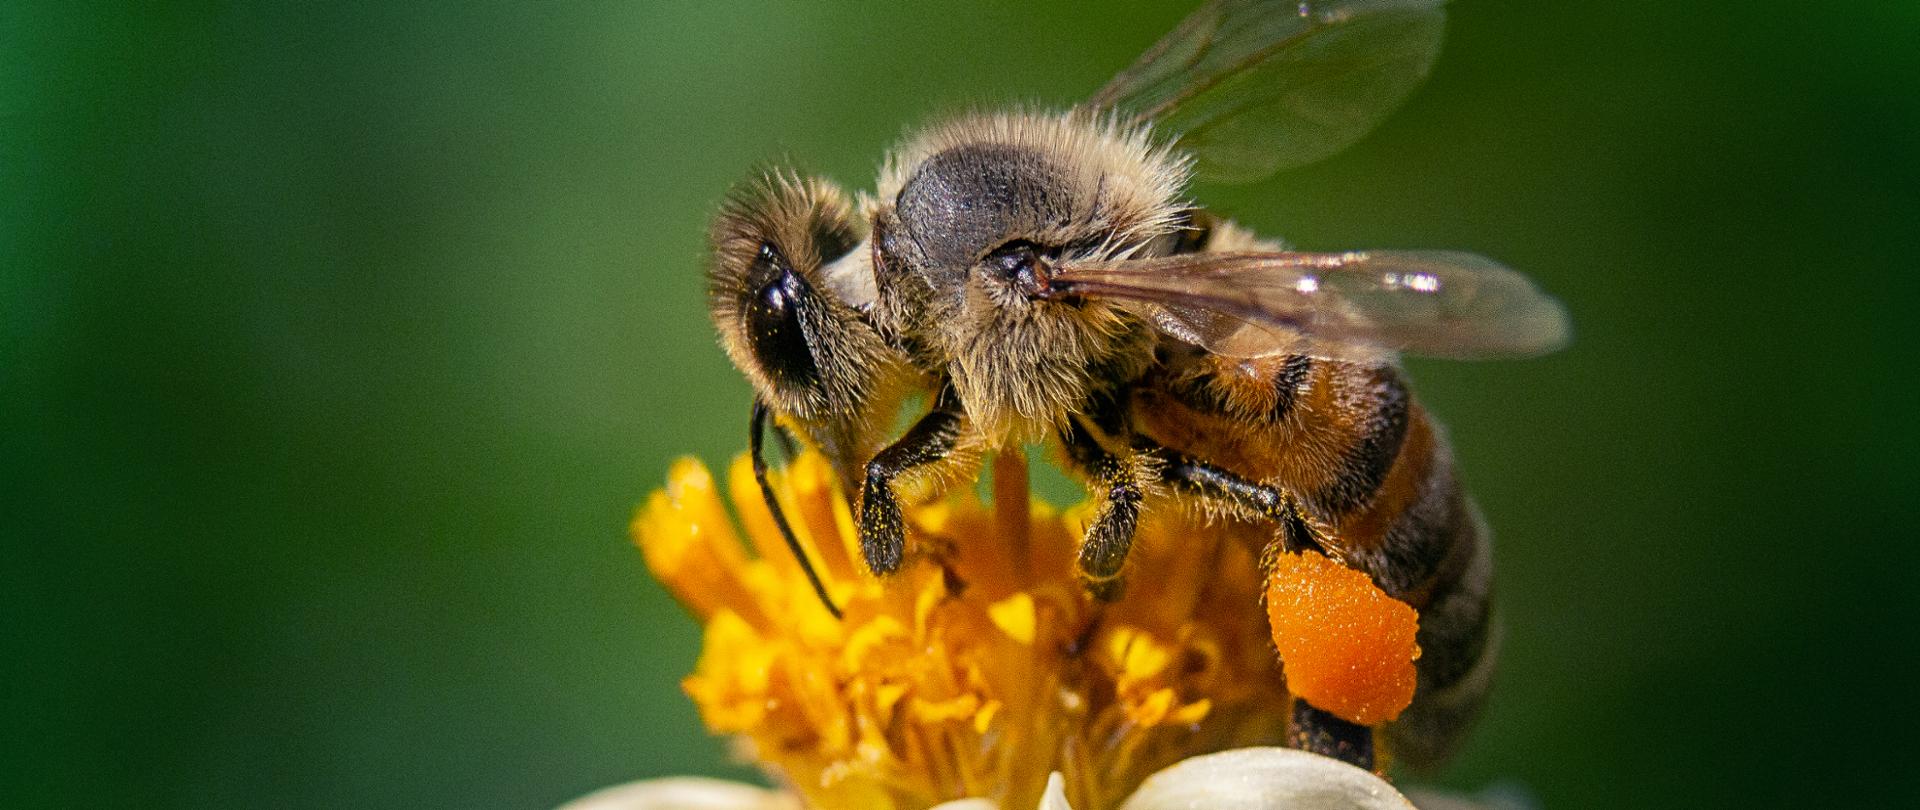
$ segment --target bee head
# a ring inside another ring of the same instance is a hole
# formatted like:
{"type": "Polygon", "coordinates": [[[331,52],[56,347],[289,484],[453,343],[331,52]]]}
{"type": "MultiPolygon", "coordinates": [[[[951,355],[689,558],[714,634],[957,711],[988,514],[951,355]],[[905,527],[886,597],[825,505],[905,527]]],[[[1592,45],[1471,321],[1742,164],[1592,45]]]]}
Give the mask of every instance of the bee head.
{"type": "Polygon", "coordinates": [[[725,350],[763,399],[780,412],[811,419],[859,403],[871,372],[853,367],[882,350],[880,340],[845,297],[858,289],[832,271],[833,263],[850,255],[862,236],[851,204],[838,188],[819,179],[802,179],[784,172],[770,172],[733,190],[711,227],[708,275],[708,308],[725,350]]]}

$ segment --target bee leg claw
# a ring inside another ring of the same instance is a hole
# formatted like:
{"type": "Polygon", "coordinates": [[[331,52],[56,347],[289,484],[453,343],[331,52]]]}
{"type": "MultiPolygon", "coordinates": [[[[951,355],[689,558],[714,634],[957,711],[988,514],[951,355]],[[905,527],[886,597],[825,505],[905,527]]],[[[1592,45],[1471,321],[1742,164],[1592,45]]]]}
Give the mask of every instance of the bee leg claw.
{"type": "Polygon", "coordinates": [[[1295,699],[1288,739],[1289,747],[1334,758],[1369,771],[1375,768],[1375,759],[1372,728],[1352,723],[1330,713],[1312,706],[1307,701],[1295,699]]]}
{"type": "Polygon", "coordinates": [[[1091,598],[1101,603],[1117,602],[1124,593],[1124,578],[1116,576],[1110,579],[1102,580],[1085,579],[1085,588],[1091,598]]]}

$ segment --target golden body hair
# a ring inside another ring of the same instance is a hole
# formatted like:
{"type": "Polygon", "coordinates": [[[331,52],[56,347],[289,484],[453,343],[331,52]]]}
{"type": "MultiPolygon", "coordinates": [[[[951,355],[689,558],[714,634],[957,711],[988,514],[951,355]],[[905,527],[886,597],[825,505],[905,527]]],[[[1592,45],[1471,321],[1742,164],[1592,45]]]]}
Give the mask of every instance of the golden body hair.
{"type": "Polygon", "coordinates": [[[1177,197],[1186,179],[1185,163],[1151,144],[1144,131],[1123,129],[1085,114],[1005,113],[967,116],[931,127],[910,139],[887,160],[878,184],[880,201],[874,213],[878,328],[907,350],[919,369],[949,379],[971,422],[967,441],[990,447],[1048,438],[1099,388],[1138,377],[1151,359],[1152,331],[1119,307],[1108,303],[1036,301],[979,266],[992,250],[1014,242],[1053,247],[1080,257],[1133,255],[1177,227],[1185,207],[1177,197]]]}

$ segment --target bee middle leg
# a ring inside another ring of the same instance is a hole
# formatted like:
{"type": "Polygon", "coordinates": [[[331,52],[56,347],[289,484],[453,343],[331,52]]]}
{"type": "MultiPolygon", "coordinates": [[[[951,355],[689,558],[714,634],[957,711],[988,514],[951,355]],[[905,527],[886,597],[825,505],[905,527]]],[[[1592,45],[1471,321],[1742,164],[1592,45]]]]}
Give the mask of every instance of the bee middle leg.
{"type": "Polygon", "coordinates": [[[1081,545],[1078,564],[1089,592],[1103,601],[1118,599],[1120,589],[1120,576],[1137,528],[1149,456],[1139,453],[1120,456],[1108,451],[1084,424],[1074,418],[1060,433],[1060,440],[1068,459],[1093,479],[1099,504],[1081,545]]]}
{"type": "Polygon", "coordinates": [[[903,564],[905,543],[905,523],[892,483],[895,478],[912,470],[936,463],[951,455],[963,433],[965,415],[955,396],[947,389],[937,396],[934,408],[911,427],[904,436],[879,452],[865,467],[859,509],[859,541],[868,567],[877,575],[893,574],[903,564]]]}

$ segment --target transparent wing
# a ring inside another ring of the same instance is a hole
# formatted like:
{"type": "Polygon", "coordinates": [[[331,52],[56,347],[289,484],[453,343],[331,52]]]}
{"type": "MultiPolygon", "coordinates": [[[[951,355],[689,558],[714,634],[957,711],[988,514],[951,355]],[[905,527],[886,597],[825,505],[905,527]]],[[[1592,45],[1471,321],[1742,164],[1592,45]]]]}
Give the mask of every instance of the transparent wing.
{"type": "Polygon", "coordinates": [[[1055,294],[1131,301],[1138,312],[1172,336],[1225,356],[1251,357],[1293,353],[1350,358],[1397,352],[1461,359],[1534,356],[1556,350],[1567,343],[1571,328],[1564,307],[1523,275],[1479,255],[1446,251],[1370,251],[1339,253],[1199,253],[1147,259],[1065,263],[1055,270],[1049,284],[1055,294]]]}
{"type": "Polygon", "coordinates": [[[1340,0],[1277,2],[1270,0],[1210,0],[1094,95],[1088,105],[1137,123],[1151,121],[1194,157],[1197,176],[1222,182],[1248,182],[1328,156],[1360,139],[1398,106],[1429,71],[1437,55],[1444,25],[1443,0],[1340,0]]]}

